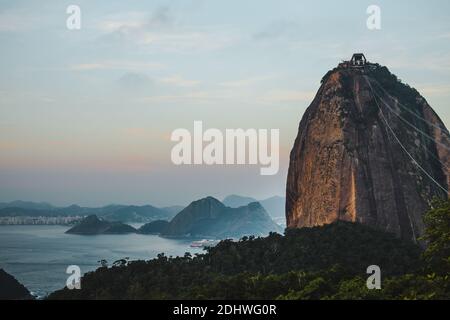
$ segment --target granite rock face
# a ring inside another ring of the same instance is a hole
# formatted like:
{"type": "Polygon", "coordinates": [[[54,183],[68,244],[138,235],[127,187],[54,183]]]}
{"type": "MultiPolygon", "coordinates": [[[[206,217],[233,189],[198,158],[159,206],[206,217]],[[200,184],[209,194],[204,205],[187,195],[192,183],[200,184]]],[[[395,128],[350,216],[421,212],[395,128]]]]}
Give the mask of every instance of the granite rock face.
{"type": "Polygon", "coordinates": [[[322,80],[322,84],[310,106],[306,110],[300,123],[297,137],[291,153],[286,192],[286,215],[288,228],[308,227],[332,223],[338,220],[357,222],[377,227],[397,234],[403,238],[416,240],[422,233],[424,228],[422,216],[433,197],[448,197],[448,187],[450,183],[450,144],[449,133],[444,124],[422,96],[414,89],[402,83],[388,69],[377,64],[371,64],[363,68],[338,67],[328,72],[322,80]]]}

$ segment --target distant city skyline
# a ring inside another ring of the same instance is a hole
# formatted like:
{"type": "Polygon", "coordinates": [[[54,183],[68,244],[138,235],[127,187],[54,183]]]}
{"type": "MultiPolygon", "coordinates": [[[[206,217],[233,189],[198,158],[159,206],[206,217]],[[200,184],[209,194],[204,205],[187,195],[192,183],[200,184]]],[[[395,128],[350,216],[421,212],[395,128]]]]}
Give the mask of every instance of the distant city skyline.
{"type": "Polygon", "coordinates": [[[424,96],[446,125],[450,128],[450,2],[442,0],[430,1],[324,1],[210,1],[198,0],[176,1],[79,1],[68,3],[54,0],[42,2],[17,0],[1,0],[0,5],[0,41],[1,45],[0,74],[0,203],[16,200],[43,201],[59,206],[74,204],[85,206],[100,206],[112,203],[165,206],[187,204],[194,200],[210,195],[222,200],[226,195],[235,194],[261,199],[284,194],[289,156],[301,117],[317,91],[326,72],[356,52],[363,52],[369,61],[385,65],[404,82],[415,88],[424,96]],[[230,128],[280,129],[280,170],[275,176],[260,176],[258,166],[175,166],[170,159],[171,148],[170,133],[177,128],[191,128],[195,120],[203,121],[205,127],[223,130],[230,128]],[[68,4],[78,5],[81,10],[81,30],[69,30],[66,26],[68,4]],[[368,5],[377,4],[381,10],[381,30],[369,30],[366,25],[368,5]]]}

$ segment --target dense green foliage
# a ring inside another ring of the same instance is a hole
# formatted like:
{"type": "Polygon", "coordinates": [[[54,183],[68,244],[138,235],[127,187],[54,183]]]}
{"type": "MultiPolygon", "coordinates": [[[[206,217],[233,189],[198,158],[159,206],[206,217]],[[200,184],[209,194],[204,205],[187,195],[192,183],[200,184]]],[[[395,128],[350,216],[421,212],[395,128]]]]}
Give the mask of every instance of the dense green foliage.
{"type": "Polygon", "coordinates": [[[444,201],[437,198],[433,203],[431,209],[424,218],[427,228],[422,238],[429,244],[423,255],[428,267],[428,272],[433,272],[440,275],[450,275],[450,201],[444,201]]]}
{"type": "Polygon", "coordinates": [[[29,300],[34,299],[30,292],[11,275],[2,269],[0,269],[0,300],[29,300]]]}
{"type": "Polygon", "coordinates": [[[322,227],[288,230],[284,236],[273,233],[265,238],[243,238],[239,242],[223,241],[213,248],[209,248],[206,253],[193,256],[187,253],[184,257],[168,257],[163,254],[152,260],[131,262],[126,265],[109,267],[104,266],[83,276],[81,290],[61,290],[51,294],[50,299],[446,299],[450,298],[450,287],[448,263],[450,220],[449,201],[438,201],[426,216],[427,230],[423,238],[429,245],[424,252],[416,245],[402,241],[389,234],[358,224],[340,222],[322,227]],[[367,290],[367,267],[374,264],[380,266],[382,274],[382,290],[367,290]]]}

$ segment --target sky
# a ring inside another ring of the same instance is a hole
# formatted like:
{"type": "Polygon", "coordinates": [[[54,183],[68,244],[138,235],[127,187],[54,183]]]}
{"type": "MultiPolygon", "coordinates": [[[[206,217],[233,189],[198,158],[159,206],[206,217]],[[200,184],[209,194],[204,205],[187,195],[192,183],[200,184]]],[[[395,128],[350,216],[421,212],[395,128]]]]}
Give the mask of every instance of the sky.
{"type": "Polygon", "coordinates": [[[184,205],[209,194],[220,199],[232,193],[263,199],[275,195],[284,196],[289,156],[302,115],[317,91],[324,74],[355,52],[364,52],[368,60],[385,65],[404,82],[419,90],[449,128],[450,124],[450,2],[446,0],[414,1],[338,1],[261,0],[114,1],[98,0],[42,1],[0,0],[0,201],[16,200],[47,201],[57,205],[77,204],[91,206],[119,203],[125,204],[184,205]],[[174,144],[170,139],[171,132],[178,128],[193,129],[193,120],[202,120],[204,128],[259,128],[280,130],[280,170],[276,176],[260,176],[259,166],[176,166],[171,162],[170,153],[174,144]],[[381,10],[381,30],[369,30],[366,25],[368,5],[378,5],[381,10]],[[78,5],[81,10],[81,29],[69,30],[66,25],[68,5],[78,5]]]}

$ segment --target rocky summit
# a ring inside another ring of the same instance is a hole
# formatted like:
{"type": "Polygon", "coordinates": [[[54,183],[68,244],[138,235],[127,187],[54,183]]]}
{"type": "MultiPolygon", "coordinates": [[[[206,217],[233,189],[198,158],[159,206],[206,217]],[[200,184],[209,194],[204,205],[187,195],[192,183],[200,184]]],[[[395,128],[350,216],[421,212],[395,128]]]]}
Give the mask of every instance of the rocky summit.
{"type": "Polygon", "coordinates": [[[448,198],[448,187],[450,183],[450,142],[449,133],[444,124],[422,96],[413,88],[403,83],[384,66],[367,62],[361,53],[326,74],[314,99],[304,114],[299,126],[298,134],[291,152],[286,191],[286,215],[288,228],[309,227],[332,223],[338,220],[358,222],[398,234],[402,238],[415,240],[423,233],[424,227],[422,216],[434,197],[448,198]]]}

